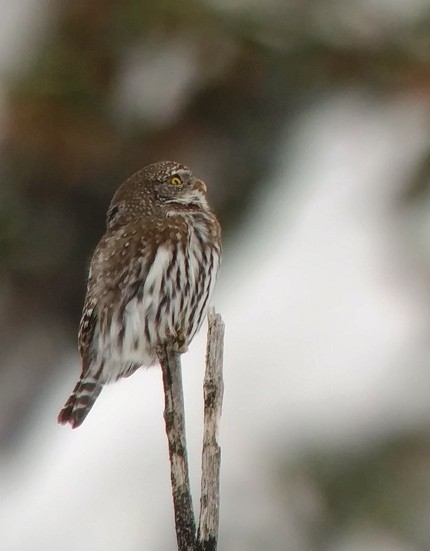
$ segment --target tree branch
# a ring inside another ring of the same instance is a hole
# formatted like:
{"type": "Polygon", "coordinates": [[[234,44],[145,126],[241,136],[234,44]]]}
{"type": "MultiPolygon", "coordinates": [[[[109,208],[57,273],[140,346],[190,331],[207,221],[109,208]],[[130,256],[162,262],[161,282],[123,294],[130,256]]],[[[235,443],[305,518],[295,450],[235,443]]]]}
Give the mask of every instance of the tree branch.
{"type": "Polygon", "coordinates": [[[202,460],[202,472],[199,529],[197,535],[190,488],[185,430],[184,405],[181,370],[180,355],[167,346],[158,348],[157,353],[162,370],[165,399],[164,418],[168,440],[172,490],[178,551],[216,551],[218,535],[219,515],[219,481],[221,452],[218,443],[218,430],[221,413],[223,390],[222,370],[224,325],[220,316],[212,308],[208,316],[208,335],[204,384],[204,426],[202,460]]]}
{"type": "Polygon", "coordinates": [[[215,310],[211,309],[208,315],[208,331],[206,361],[206,369],[204,381],[204,426],[202,460],[202,470],[200,512],[198,538],[202,551],[216,551],[218,536],[219,514],[219,504],[220,500],[219,489],[221,451],[218,441],[219,425],[222,408],[223,390],[224,390],[222,373],[223,363],[223,350],[224,324],[220,315],[215,313],[215,310]]]}
{"type": "Polygon", "coordinates": [[[157,351],[162,370],[165,398],[165,405],[164,416],[168,440],[171,471],[171,480],[178,551],[197,551],[195,518],[193,512],[192,499],[190,490],[184,415],[184,404],[182,382],[180,356],[168,347],[160,347],[157,351]]]}

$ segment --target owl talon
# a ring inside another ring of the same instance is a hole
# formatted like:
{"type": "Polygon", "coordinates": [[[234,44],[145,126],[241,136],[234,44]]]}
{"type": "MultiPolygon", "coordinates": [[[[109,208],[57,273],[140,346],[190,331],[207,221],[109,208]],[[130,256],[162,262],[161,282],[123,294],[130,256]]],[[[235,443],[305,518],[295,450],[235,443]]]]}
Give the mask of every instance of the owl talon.
{"type": "Polygon", "coordinates": [[[177,347],[177,352],[181,353],[180,354],[184,353],[188,351],[188,347],[185,343],[186,339],[185,333],[181,332],[177,335],[176,343],[177,347]]]}

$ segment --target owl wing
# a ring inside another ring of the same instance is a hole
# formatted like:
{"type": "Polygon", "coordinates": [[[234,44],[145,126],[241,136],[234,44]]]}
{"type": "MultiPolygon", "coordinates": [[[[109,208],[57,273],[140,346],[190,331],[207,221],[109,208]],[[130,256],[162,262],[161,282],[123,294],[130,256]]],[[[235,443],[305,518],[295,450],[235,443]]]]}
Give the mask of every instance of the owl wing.
{"type": "Polygon", "coordinates": [[[83,374],[85,374],[91,361],[91,348],[98,323],[109,324],[109,318],[115,309],[118,313],[124,310],[127,304],[132,299],[143,289],[148,274],[155,260],[157,249],[151,231],[145,230],[145,226],[141,221],[137,230],[134,226],[122,227],[119,231],[107,232],[96,247],[91,263],[86,297],[79,328],[78,341],[78,347],[82,360],[83,368],[83,374]]]}
{"type": "Polygon", "coordinates": [[[84,375],[88,365],[88,352],[91,346],[97,322],[97,314],[95,310],[96,302],[91,296],[90,293],[87,292],[79,327],[78,340],[78,349],[83,361],[83,375],[84,375]]]}

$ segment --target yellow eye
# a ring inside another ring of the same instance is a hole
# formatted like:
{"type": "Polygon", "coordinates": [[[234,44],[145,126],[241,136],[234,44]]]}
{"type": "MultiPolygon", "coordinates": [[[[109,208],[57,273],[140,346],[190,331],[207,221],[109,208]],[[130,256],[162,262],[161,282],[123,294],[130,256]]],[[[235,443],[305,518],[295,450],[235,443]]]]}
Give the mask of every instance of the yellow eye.
{"type": "Polygon", "coordinates": [[[177,175],[175,175],[170,178],[170,184],[176,186],[178,186],[182,184],[182,179],[177,175]]]}

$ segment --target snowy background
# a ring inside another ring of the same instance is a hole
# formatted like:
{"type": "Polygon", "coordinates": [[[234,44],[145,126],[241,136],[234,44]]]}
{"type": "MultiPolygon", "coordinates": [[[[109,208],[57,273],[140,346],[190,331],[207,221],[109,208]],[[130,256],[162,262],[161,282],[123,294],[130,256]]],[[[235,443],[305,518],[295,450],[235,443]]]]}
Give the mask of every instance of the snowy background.
{"type": "MultiPolygon", "coordinates": [[[[252,74],[253,56],[280,56],[281,25],[276,25],[276,13],[286,14],[286,3],[195,3],[196,13],[212,8],[216,14],[262,23],[253,46],[233,34],[210,40],[223,45],[209,76],[196,63],[202,47],[192,30],[178,17],[181,38],[150,37],[148,49],[141,56],[135,44],[124,56],[119,86],[114,86],[112,118],[120,120],[118,135],[139,116],[145,129],[143,145],[163,157],[196,162],[226,225],[224,261],[213,303],[225,320],[225,395],[221,431],[222,459],[220,549],[248,550],[417,551],[429,549],[430,478],[429,265],[429,206],[427,161],[429,154],[430,116],[429,71],[420,62],[430,57],[418,32],[407,34],[415,22],[425,25],[430,6],[427,2],[385,2],[329,3],[338,20],[329,22],[319,3],[300,27],[321,41],[327,35],[338,56],[355,47],[365,57],[396,50],[390,41],[401,25],[406,59],[400,69],[389,67],[377,91],[361,72],[321,89],[323,78],[313,90],[270,82],[263,68],[252,74]],[[240,96],[240,85],[266,75],[256,92],[268,111],[276,103],[273,134],[258,118],[245,126],[252,142],[236,143],[240,118],[231,120],[226,106],[224,131],[213,131],[212,113],[201,96],[195,113],[184,98],[194,89],[221,78],[238,49],[247,47],[243,70],[233,89],[240,96]],[[265,169],[246,190],[246,145],[251,156],[254,141],[268,160],[265,169]],[[169,74],[175,86],[157,102],[156,86],[169,88],[169,74]],[[223,172],[223,161],[237,167],[230,181],[223,172]],[[268,52],[254,52],[259,39],[268,52]],[[206,116],[210,130],[201,144],[206,116]],[[278,98],[290,94],[287,106],[278,98]],[[401,80],[408,66],[408,83],[401,80]]],[[[0,547],[6,551],[163,550],[175,548],[166,437],[163,425],[163,398],[160,370],[153,368],[105,389],[84,425],[74,432],[54,423],[80,369],[74,346],[75,327],[69,319],[56,328],[58,308],[24,315],[22,326],[16,314],[23,305],[16,295],[26,289],[25,278],[42,264],[35,258],[22,265],[18,255],[4,255],[5,277],[0,280],[3,324],[12,308],[16,313],[5,334],[2,362],[14,367],[1,376],[4,397],[3,443],[0,459],[0,547]],[[49,371],[37,374],[43,385],[32,383],[33,355],[36,367],[49,357],[49,371]],[[15,343],[22,327],[23,348],[15,343]]],[[[64,8],[61,2],[39,3],[20,0],[14,11],[3,1],[4,42],[11,24],[16,30],[3,48],[4,128],[3,174],[11,174],[10,159],[18,149],[25,160],[41,148],[37,139],[21,142],[14,123],[20,115],[19,89],[11,85],[10,68],[14,67],[14,82],[38,63],[32,48],[50,48],[64,8]]],[[[195,509],[199,497],[203,369],[206,334],[203,329],[183,361],[190,465],[195,509]]],[[[17,189],[47,196],[46,204],[55,203],[43,182],[19,187],[19,178],[2,193],[6,200],[17,189]]],[[[116,183],[104,182],[89,193],[100,193],[100,221],[116,183]]],[[[34,278],[41,294],[55,281],[46,267],[34,278]]],[[[98,240],[83,235],[86,255],[98,240]]],[[[85,15],[97,21],[102,1],[85,15]]],[[[83,282],[79,284],[74,308],[80,309],[83,282]]],[[[291,14],[300,21],[298,3],[290,3],[291,14]]],[[[300,62],[290,53],[280,65],[300,62]]],[[[323,72],[323,61],[321,65],[308,68],[313,73],[323,72]]],[[[76,172],[85,180],[86,162],[76,172]]],[[[74,268],[83,278],[84,262],[74,268]]],[[[125,172],[136,168],[123,160],[125,172]]],[[[65,183],[63,194],[76,184],[65,183]]]]}

